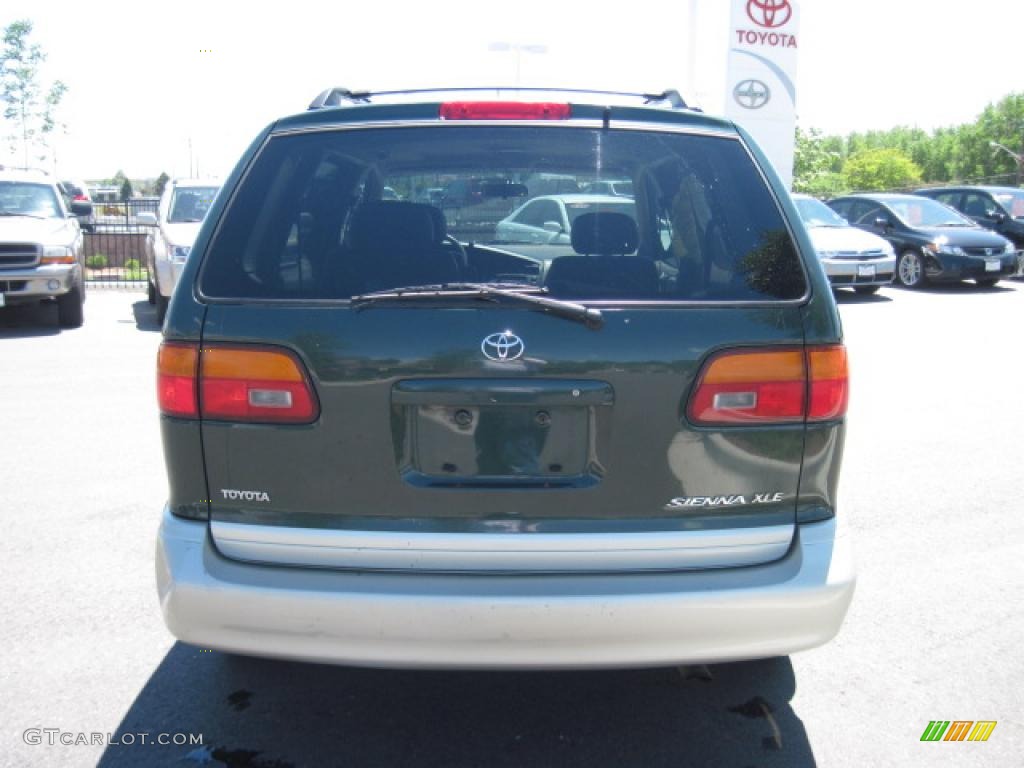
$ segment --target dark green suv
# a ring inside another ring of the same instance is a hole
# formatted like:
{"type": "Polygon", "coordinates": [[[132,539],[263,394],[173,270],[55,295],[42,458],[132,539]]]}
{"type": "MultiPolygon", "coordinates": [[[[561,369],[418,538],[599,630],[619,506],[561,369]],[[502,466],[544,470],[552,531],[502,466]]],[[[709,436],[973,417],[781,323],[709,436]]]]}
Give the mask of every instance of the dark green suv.
{"type": "Polygon", "coordinates": [[[786,191],[752,140],[734,125],[687,108],[675,92],[651,95],[528,90],[359,93],[334,88],[318,97],[308,112],[281,119],[259,135],[223,188],[201,229],[169,308],[158,363],[159,404],[170,491],[157,546],[160,603],[170,630],[186,642],[233,652],[357,665],[505,668],[635,666],[773,656],[821,644],[837,633],[854,590],[852,559],[835,511],[849,382],[840,324],[830,288],[786,191]],[[608,179],[632,182],[631,204],[595,194],[565,234],[542,241],[497,233],[497,222],[545,190],[531,189],[532,179],[573,177],[581,190],[608,179]],[[426,201],[425,191],[472,181],[478,193],[453,212],[426,201]]]}

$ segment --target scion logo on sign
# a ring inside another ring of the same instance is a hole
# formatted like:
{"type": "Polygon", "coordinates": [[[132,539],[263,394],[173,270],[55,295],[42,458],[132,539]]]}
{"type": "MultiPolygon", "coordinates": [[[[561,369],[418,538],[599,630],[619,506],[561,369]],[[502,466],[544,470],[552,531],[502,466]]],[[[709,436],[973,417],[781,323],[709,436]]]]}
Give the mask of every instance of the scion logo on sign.
{"type": "Polygon", "coordinates": [[[771,92],[768,86],[762,81],[753,79],[747,79],[737,83],[733,90],[733,98],[741,107],[752,110],[761,108],[771,100],[771,92]]]}
{"type": "Polygon", "coordinates": [[[759,26],[767,28],[776,28],[782,26],[788,22],[792,16],[792,8],[788,0],[748,0],[746,7],[746,12],[751,21],[759,26]]]}

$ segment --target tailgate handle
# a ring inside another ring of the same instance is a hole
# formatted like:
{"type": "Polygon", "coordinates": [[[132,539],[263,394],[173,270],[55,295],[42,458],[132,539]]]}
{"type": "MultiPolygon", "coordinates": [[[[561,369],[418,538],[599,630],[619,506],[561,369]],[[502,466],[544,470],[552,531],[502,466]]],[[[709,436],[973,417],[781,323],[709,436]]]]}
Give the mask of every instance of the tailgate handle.
{"type": "Polygon", "coordinates": [[[404,380],[393,385],[392,402],[401,405],[514,405],[577,406],[613,405],[614,393],[611,385],[605,382],[588,380],[500,379],[443,379],[439,380],[404,380]]]}

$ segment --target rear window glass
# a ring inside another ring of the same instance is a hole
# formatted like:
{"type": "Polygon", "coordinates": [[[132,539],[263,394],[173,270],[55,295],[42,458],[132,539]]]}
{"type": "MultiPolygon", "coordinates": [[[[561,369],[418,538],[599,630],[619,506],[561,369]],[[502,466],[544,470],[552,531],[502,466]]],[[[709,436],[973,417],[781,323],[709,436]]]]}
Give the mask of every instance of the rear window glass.
{"type": "Polygon", "coordinates": [[[778,207],[745,149],[734,139],[670,133],[576,128],[572,127],[440,126],[315,132],[274,137],[265,145],[228,206],[207,255],[199,286],[206,296],[223,298],[346,299],[363,293],[402,287],[472,281],[541,287],[556,297],[599,301],[754,300],[799,298],[806,291],[803,271],[778,207]],[[608,178],[631,183],[631,197],[584,190],[606,188],[608,178]]]}

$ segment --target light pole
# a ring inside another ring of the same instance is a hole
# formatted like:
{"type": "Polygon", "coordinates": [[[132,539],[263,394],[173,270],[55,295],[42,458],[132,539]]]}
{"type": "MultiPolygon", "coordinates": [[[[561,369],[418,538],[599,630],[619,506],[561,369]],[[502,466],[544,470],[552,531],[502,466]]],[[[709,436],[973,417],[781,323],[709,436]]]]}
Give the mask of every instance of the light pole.
{"type": "Polygon", "coordinates": [[[997,142],[989,140],[989,146],[993,148],[1001,150],[1005,152],[1014,159],[1017,165],[1016,176],[1016,180],[1017,186],[1021,186],[1024,175],[1024,155],[1020,154],[997,142]]]}
{"type": "Polygon", "coordinates": [[[546,45],[538,44],[526,44],[503,42],[493,42],[488,45],[488,50],[494,52],[504,52],[513,51],[515,54],[515,86],[520,86],[520,76],[521,54],[524,52],[534,54],[543,54],[547,53],[548,49],[546,45]]]}

